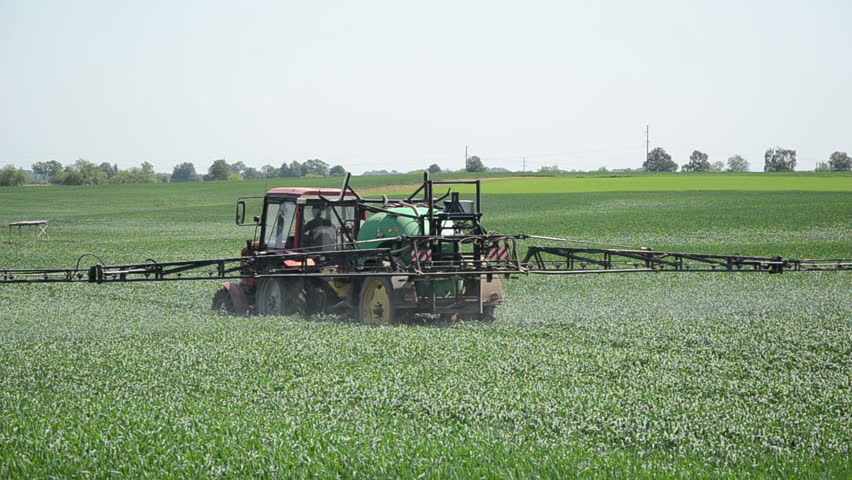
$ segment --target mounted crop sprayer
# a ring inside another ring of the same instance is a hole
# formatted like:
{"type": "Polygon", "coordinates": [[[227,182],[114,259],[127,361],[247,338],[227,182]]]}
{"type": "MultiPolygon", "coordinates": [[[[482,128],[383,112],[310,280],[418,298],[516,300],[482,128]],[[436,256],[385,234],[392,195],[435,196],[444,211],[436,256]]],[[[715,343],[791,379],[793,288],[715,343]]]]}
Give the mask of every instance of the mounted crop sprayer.
{"type": "Polygon", "coordinates": [[[496,306],[505,300],[500,278],[532,274],[553,274],[557,275],[648,272],[760,272],[852,270],[852,259],[820,260],[796,260],[768,257],[660,252],[648,249],[529,246],[521,257],[518,241],[533,240],[590,245],[594,244],[544,236],[489,233],[482,225],[481,181],[433,181],[425,173],[423,183],[409,197],[393,200],[384,195],[379,199],[364,199],[351,187],[348,173],[341,189],[305,188],[274,188],[265,193],[261,215],[246,223],[246,198],[237,201],[236,224],[255,226],[255,238],[249,241],[239,257],[220,259],[116,265],[97,264],[86,269],[61,269],[0,269],[0,284],[75,282],[97,283],[208,280],[230,280],[213,296],[213,309],[241,314],[254,313],[266,315],[324,313],[349,313],[372,325],[394,323],[414,314],[427,313],[452,318],[493,320],[496,306]],[[456,185],[474,185],[474,200],[463,200],[451,188],[456,185]],[[434,188],[449,186],[447,193],[435,198],[434,188]]]}

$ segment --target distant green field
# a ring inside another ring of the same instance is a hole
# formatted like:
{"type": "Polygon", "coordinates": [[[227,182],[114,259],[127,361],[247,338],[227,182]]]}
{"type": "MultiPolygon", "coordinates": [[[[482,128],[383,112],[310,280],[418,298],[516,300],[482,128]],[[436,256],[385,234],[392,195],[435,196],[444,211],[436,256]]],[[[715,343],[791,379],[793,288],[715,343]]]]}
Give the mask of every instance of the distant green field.
{"type": "MultiPolygon", "coordinates": [[[[507,299],[495,323],[448,326],[367,327],[343,318],[229,317],[209,312],[214,282],[129,285],[0,285],[0,478],[85,477],[353,477],[744,478],[845,478],[852,469],[852,276],[849,272],[791,273],[778,276],[681,273],[521,278],[505,283],[507,299]]],[[[501,178],[484,182],[484,223],[489,230],[543,234],[586,241],[688,251],[805,257],[852,257],[852,175],[739,175],[719,174],[501,178]]],[[[321,178],[222,183],[0,188],[0,227],[14,220],[49,219],[52,239],[17,238],[0,251],[0,267],[71,267],[81,253],[95,253],[108,263],[234,256],[254,229],[232,225],[235,198],[283,185],[338,186],[340,179],[321,178]]],[[[354,187],[376,194],[420,181],[415,176],[354,178],[354,187]]]]}
{"type": "Polygon", "coordinates": [[[603,174],[574,176],[567,175],[544,178],[518,178],[496,179],[487,183],[487,192],[492,193],[510,194],[539,193],[607,192],[650,191],[694,191],[698,190],[719,191],[729,190],[748,191],[831,191],[848,192],[852,191],[852,175],[842,174],[778,175],[756,174],[648,174],[636,175],[603,174]]]}

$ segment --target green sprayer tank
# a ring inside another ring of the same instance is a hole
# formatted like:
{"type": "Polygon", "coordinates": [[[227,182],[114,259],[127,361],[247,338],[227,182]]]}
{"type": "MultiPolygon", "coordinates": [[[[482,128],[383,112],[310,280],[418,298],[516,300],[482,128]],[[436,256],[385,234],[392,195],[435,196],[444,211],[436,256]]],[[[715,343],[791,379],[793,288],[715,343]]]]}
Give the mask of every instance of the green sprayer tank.
{"type": "MultiPolygon", "coordinates": [[[[408,217],[380,212],[369,217],[360,228],[358,239],[360,241],[375,239],[377,241],[358,244],[361,249],[381,248],[387,240],[406,235],[420,235],[418,220],[408,217]]],[[[386,210],[404,215],[425,215],[429,212],[427,208],[418,208],[413,207],[391,207],[386,210]]],[[[425,231],[421,234],[429,235],[429,227],[428,222],[424,222],[425,231]]]]}
{"type": "MultiPolygon", "coordinates": [[[[393,207],[387,208],[388,211],[401,214],[397,215],[382,212],[373,214],[361,226],[357,240],[362,241],[375,239],[375,242],[367,242],[359,244],[359,248],[365,249],[389,247],[398,248],[397,255],[403,262],[407,263],[411,262],[411,250],[408,244],[394,246],[392,241],[397,237],[409,235],[429,235],[429,221],[423,223],[425,231],[421,233],[418,220],[401,215],[428,215],[428,208],[409,206],[405,207],[393,207]]],[[[438,280],[430,282],[422,282],[417,285],[418,295],[431,295],[434,288],[434,293],[440,296],[454,295],[463,289],[463,282],[452,280],[438,280]]],[[[442,249],[442,254],[452,254],[452,244],[445,244],[442,249]]]]}

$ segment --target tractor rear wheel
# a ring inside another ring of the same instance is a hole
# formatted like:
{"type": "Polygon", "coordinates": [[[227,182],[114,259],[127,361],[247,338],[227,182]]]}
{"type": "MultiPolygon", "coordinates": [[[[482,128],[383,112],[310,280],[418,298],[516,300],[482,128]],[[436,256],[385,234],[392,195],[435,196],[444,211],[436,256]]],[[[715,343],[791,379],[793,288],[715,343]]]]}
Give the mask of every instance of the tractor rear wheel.
{"type": "Polygon", "coordinates": [[[256,294],[256,310],[258,314],[265,315],[304,315],[306,310],[306,298],[303,281],[299,280],[282,278],[266,278],[261,281],[256,294]]]}
{"type": "Polygon", "coordinates": [[[366,279],[362,285],[359,298],[359,318],[361,322],[374,325],[388,325],[397,322],[397,312],[393,302],[393,290],[391,280],[385,277],[372,277],[366,279]]]}

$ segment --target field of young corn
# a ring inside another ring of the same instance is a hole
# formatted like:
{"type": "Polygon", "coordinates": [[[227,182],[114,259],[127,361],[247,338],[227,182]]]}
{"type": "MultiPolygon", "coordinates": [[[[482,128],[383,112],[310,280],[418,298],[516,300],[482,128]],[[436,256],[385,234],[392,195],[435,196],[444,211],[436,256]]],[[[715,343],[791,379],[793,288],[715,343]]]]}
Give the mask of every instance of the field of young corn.
{"type": "MultiPolygon", "coordinates": [[[[380,478],[461,477],[641,478],[846,477],[852,472],[852,275],[848,272],[778,274],[666,273],[520,278],[505,283],[507,301],[492,324],[369,327],[345,318],[235,317],[209,311],[216,282],[96,285],[0,285],[0,478],[87,477],[347,477],[380,478]]],[[[484,183],[484,223],[489,230],[530,233],[665,250],[813,258],[852,257],[852,176],[800,175],[505,178],[484,183]]],[[[110,263],[234,256],[254,231],[232,225],[235,197],[259,194],[283,181],[206,184],[75,187],[26,187],[0,190],[0,222],[48,218],[51,239],[15,238],[0,249],[0,267],[72,267],[81,254],[93,253],[110,263]]],[[[372,189],[395,179],[368,179],[372,189]]]]}

